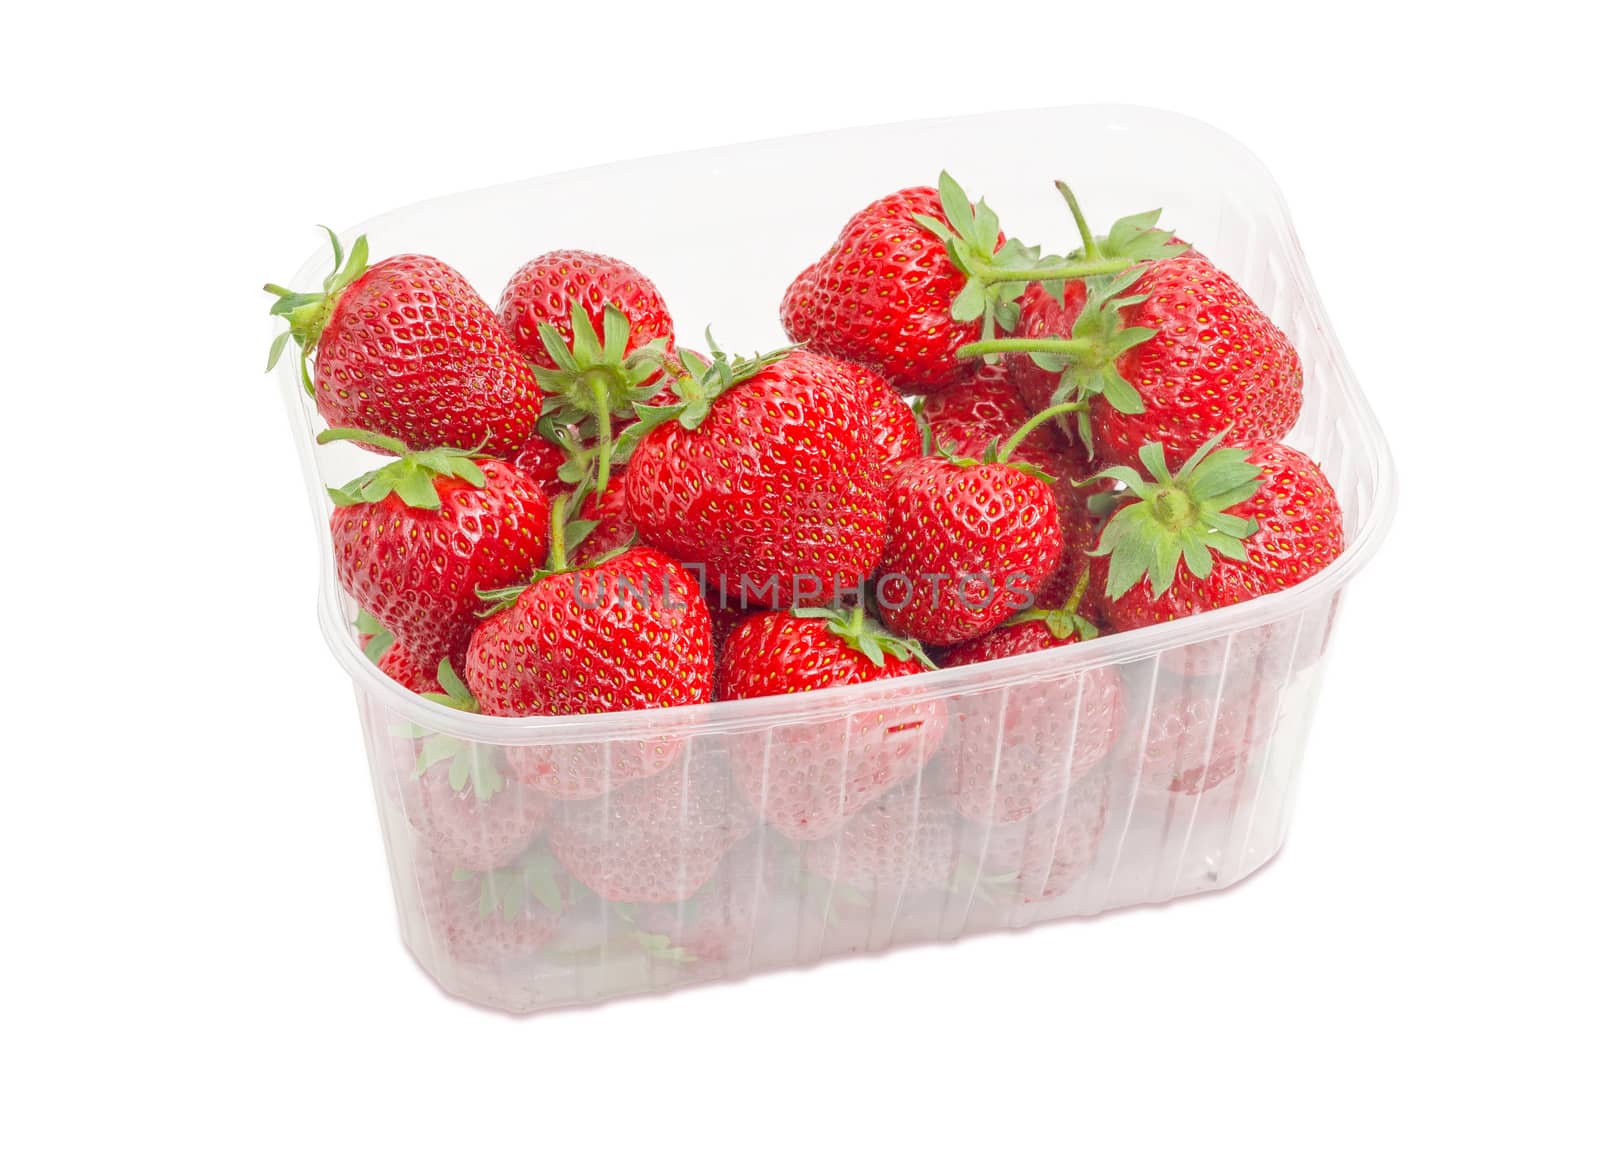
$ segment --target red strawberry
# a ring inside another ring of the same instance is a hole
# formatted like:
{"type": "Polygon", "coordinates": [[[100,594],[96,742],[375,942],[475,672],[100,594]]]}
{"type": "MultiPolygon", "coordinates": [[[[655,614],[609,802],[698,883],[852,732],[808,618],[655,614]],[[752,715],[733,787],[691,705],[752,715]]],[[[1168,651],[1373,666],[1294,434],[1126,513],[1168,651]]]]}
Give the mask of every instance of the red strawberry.
{"type": "Polygon", "coordinates": [[[1147,482],[1136,469],[1124,466],[1107,470],[1107,474],[1127,483],[1125,501],[1105,524],[1100,551],[1109,552],[1106,614],[1115,630],[1129,630],[1233,604],[1295,585],[1329,565],[1344,548],[1342,512],[1330,483],[1310,457],[1279,443],[1260,444],[1251,449],[1217,448],[1215,438],[1192,455],[1176,474],[1169,472],[1158,444],[1146,444],[1139,456],[1153,479],[1147,482]]]}
{"type": "Polygon", "coordinates": [[[401,782],[402,805],[408,820],[429,849],[446,865],[487,872],[511,864],[542,831],[547,819],[547,800],[522,786],[508,785],[494,759],[492,747],[463,743],[440,734],[425,740],[414,771],[401,782]]]}
{"type": "Polygon", "coordinates": [[[538,488],[513,466],[492,460],[474,460],[450,450],[410,453],[394,441],[372,433],[331,430],[318,439],[354,439],[396,452],[401,458],[331,493],[336,505],[331,520],[334,559],[342,587],[404,646],[416,665],[435,664],[464,651],[482,605],[477,591],[501,588],[523,581],[545,559],[549,504],[538,488]]]}
{"type": "MultiPolygon", "coordinates": [[[[474,633],[466,657],[466,678],[484,713],[501,716],[572,715],[696,704],[710,701],[713,669],[709,616],[694,580],[677,563],[653,549],[638,547],[596,565],[574,570],[564,568],[564,553],[556,542],[555,567],[520,592],[509,607],[485,618],[474,633]]],[[[675,738],[519,745],[507,753],[517,779],[557,798],[593,797],[620,782],[649,775],[669,765],[682,747],[675,738]]]]}
{"type": "Polygon", "coordinates": [[[922,435],[915,415],[911,408],[888,381],[871,369],[854,364],[840,363],[850,370],[866,405],[868,431],[871,439],[881,452],[886,479],[891,479],[896,468],[907,460],[922,454],[922,435]]]}
{"type": "MultiPolygon", "coordinates": [[[[1053,677],[974,697],[952,711],[957,728],[952,765],[957,809],[967,818],[982,822],[1011,823],[1027,818],[1086,775],[1108,755],[1117,734],[1121,712],[1121,681],[1115,668],[1101,667],[1063,677],[1053,677]]],[[[1094,627],[1075,613],[1076,599],[1065,610],[1052,612],[1027,611],[1006,625],[950,650],[942,659],[946,668],[984,662],[1075,643],[1094,634],[1094,627]]]]}
{"type": "Polygon", "coordinates": [[[685,353],[686,374],[675,383],[677,402],[668,407],[642,407],[639,439],[626,477],[628,510],[645,542],[705,571],[708,585],[745,604],[791,605],[800,600],[820,601],[858,585],[877,561],[884,539],[882,454],[870,439],[866,411],[848,368],[820,355],[795,351],[770,363],[730,361],[718,351],[709,367],[685,353]]]}
{"type": "Polygon", "coordinates": [[[572,555],[574,565],[597,558],[628,546],[637,537],[635,527],[626,510],[624,469],[613,473],[605,490],[585,497],[579,512],[579,520],[595,522],[594,528],[575,545],[572,555]]]}
{"type": "Polygon", "coordinates": [[[956,306],[970,280],[946,246],[945,237],[960,241],[974,263],[1002,264],[1016,248],[1002,256],[1004,237],[992,212],[980,202],[976,209],[947,174],[938,189],[913,186],[875,201],[850,218],[827,253],[790,284],[779,311],[790,339],[810,348],[873,367],[906,388],[937,388],[974,364],[956,356],[957,349],[984,336],[984,313],[995,313],[981,286],[956,306]]]}
{"type": "MultiPolygon", "coordinates": [[[[875,588],[885,624],[898,633],[935,645],[956,644],[998,627],[1010,615],[1029,604],[1057,567],[1062,551],[1062,535],[1056,501],[1046,481],[1009,464],[930,456],[906,463],[891,486],[888,505],[889,529],[875,588]]],[[[1012,454],[1002,448],[999,460],[1012,454]]]]}
{"type": "Polygon", "coordinates": [[[991,898],[1008,887],[1022,902],[1051,902],[1067,894],[1091,869],[1103,839],[1109,808],[1110,788],[1104,771],[1095,771],[1073,780],[1073,784],[1025,820],[1002,824],[966,823],[962,835],[963,848],[974,860],[981,860],[981,875],[991,880],[985,887],[991,898]]]}
{"type": "MultiPolygon", "coordinates": [[[[1065,282],[1059,300],[1038,283],[1030,284],[1019,298],[1019,318],[1016,328],[1011,332],[1014,337],[1033,339],[1058,337],[1069,338],[1088,295],[1084,280],[1065,282]]],[[[1006,356],[1005,368],[1030,416],[1050,405],[1062,381],[1061,371],[1047,370],[1026,353],[1011,353],[1006,356]]]]}
{"type": "Polygon", "coordinates": [[[948,799],[928,797],[909,785],[883,795],[857,813],[829,839],[806,844],[801,852],[805,869],[862,892],[882,888],[910,893],[944,888],[953,874],[958,860],[954,811],[948,799]]]}
{"type": "Polygon", "coordinates": [[[512,463],[549,494],[556,495],[564,491],[565,487],[559,478],[559,470],[570,454],[560,446],[535,433],[516,455],[512,463]]]}
{"type": "MultiPolygon", "coordinates": [[[[1079,215],[1086,261],[1109,255],[1129,256],[1139,261],[1117,276],[1090,279],[1083,291],[1059,282],[1045,283],[1064,305],[1054,305],[1033,290],[1024,295],[1015,338],[980,344],[967,353],[1028,351],[1037,366],[1057,374],[1055,387],[1012,360],[1029,397],[1089,401],[1092,412],[1078,420],[1081,434],[1092,439],[1098,457],[1130,463],[1145,443],[1160,442],[1174,460],[1184,460],[1224,428],[1240,444],[1276,440],[1287,433],[1300,413],[1303,377],[1299,358],[1286,338],[1240,287],[1203,256],[1155,225],[1158,211],[1119,220],[1105,240],[1092,238],[1079,215]]],[[[1075,213],[1077,204],[1062,187],[1075,213]]]]}
{"type": "MultiPolygon", "coordinates": [[[[792,839],[820,840],[886,790],[916,773],[942,742],[944,726],[943,705],[937,702],[898,699],[841,717],[781,726],[767,739],[740,738],[736,744],[735,778],[747,799],[773,827],[792,839]]],[[[914,644],[895,639],[857,610],[849,614],[813,608],[795,612],[758,612],[735,631],[725,649],[718,698],[725,700],[774,695],[914,675],[924,671],[928,661],[914,644]]]]}
{"type": "Polygon", "coordinates": [[[657,287],[635,267],[614,258],[580,250],[557,250],[537,257],[523,265],[511,278],[501,296],[498,312],[507,334],[535,367],[551,369],[558,367],[557,358],[541,336],[540,325],[553,329],[567,349],[575,344],[573,311],[580,307],[595,336],[604,333],[604,308],[609,304],[622,312],[629,324],[623,356],[658,340],[668,352],[674,347],[674,325],[657,287]]]}
{"type": "Polygon", "coordinates": [[[572,876],[608,901],[666,903],[687,899],[705,884],[729,850],[753,829],[756,819],[725,778],[707,767],[703,758],[677,769],[622,785],[601,798],[563,804],[549,830],[550,849],[572,876]]]}
{"type": "Polygon", "coordinates": [[[451,957],[462,964],[492,966],[521,960],[536,953],[555,937],[566,901],[548,856],[535,855],[509,868],[481,874],[458,868],[435,858],[420,863],[418,879],[431,932],[440,939],[451,957]]]}
{"type": "Polygon", "coordinates": [[[1239,779],[1255,751],[1258,725],[1248,696],[1240,691],[1184,683],[1162,685],[1155,691],[1131,761],[1124,769],[1137,776],[1142,791],[1195,796],[1239,779]]]}
{"type": "Polygon", "coordinates": [[[315,351],[315,376],[302,372],[324,418],[334,427],[354,428],[394,437],[413,449],[454,448],[506,459],[515,455],[535,432],[543,398],[531,368],[513,347],[493,312],[457,271],[433,257],[414,255],[395,256],[368,267],[366,237],[357,239],[346,262],[339,241],[333,236],[334,270],[321,293],[297,294],[272,284],[265,288],[279,297],[271,312],[287,318],[290,328],[274,343],[268,367],[275,364],[288,338],[296,341],[304,365],[308,353],[315,351]]]}
{"type": "MultiPolygon", "coordinates": [[[[980,460],[992,446],[997,449],[1028,422],[1034,412],[1028,409],[1003,366],[986,365],[938,393],[925,397],[920,408],[935,441],[954,455],[980,460]]],[[[1082,466],[1074,462],[1076,444],[1056,427],[1040,427],[1029,432],[1013,453],[1015,460],[1035,466],[1052,477],[1062,478],[1082,466]]]]}
{"type": "Polygon", "coordinates": [[[1038,592],[1035,606],[1043,610],[1059,609],[1065,605],[1087,572],[1089,584],[1081,594],[1076,613],[1099,625],[1104,625],[1107,559],[1091,556],[1098,546],[1103,522],[1090,511],[1088,502],[1093,488],[1079,489],[1072,483],[1073,472],[1056,480],[1052,488],[1057,504],[1063,539],[1062,558],[1055,573],[1038,592]]]}
{"type": "Polygon", "coordinates": [[[421,694],[438,691],[439,687],[435,674],[419,661],[401,644],[393,642],[377,661],[377,666],[387,675],[411,691],[421,694]]]}

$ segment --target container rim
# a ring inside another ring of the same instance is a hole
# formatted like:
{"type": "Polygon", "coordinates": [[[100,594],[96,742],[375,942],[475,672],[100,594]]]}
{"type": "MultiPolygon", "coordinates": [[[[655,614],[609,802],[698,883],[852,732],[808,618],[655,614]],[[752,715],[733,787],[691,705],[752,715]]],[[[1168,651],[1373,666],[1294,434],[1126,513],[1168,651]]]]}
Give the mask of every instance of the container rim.
{"type": "MultiPolygon", "coordinates": [[[[995,661],[942,669],[935,673],[808,692],[670,708],[560,717],[501,718],[462,712],[426,700],[383,674],[356,643],[333,568],[326,532],[326,494],[317,470],[297,363],[280,363],[278,374],[305,471],[317,532],[320,570],[318,619],[330,651],[358,688],[403,721],[470,741],[503,745],[577,743],[633,737],[707,736],[838,717],[883,704],[924,703],[1006,687],[1019,682],[1070,676],[1095,667],[1137,659],[1279,621],[1316,605],[1337,591],[1372,558],[1391,525],[1396,505],[1396,476],[1390,447],[1338,341],[1297,240],[1282,192],[1258,158],[1237,140],[1205,122],[1158,108],[1124,104],[1083,104],[877,124],[633,158],[441,196],[393,209],[384,217],[440,202],[597,174],[663,157],[708,157],[805,140],[852,137],[890,130],[924,129],[1062,112],[1160,119],[1183,125],[1185,134],[1208,136],[1255,167],[1264,193],[1270,192],[1282,254],[1341,375],[1337,394],[1346,401],[1374,473],[1373,495],[1361,528],[1347,536],[1346,550],[1324,570],[1294,587],[1228,607],[1141,629],[995,661]]],[[[331,255],[325,246],[308,257],[295,281],[319,282],[331,255]]]]}

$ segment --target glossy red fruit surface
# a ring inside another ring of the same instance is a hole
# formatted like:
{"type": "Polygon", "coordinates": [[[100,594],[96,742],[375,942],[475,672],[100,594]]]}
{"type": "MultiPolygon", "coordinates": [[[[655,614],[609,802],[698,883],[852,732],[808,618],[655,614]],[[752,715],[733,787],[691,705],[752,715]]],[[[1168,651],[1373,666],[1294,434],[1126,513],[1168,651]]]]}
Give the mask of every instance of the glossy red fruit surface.
{"type": "Polygon", "coordinates": [[[915,186],[877,200],[852,216],[823,257],[800,274],[785,293],[779,312],[788,337],[799,344],[877,369],[906,390],[937,388],[974,364],[956,357],[956,350],[981,336],[981,322],[954,322],[951,305],[966,283],[938,236],[913,218],[924,214],[946,223],[938,190],[915,186]]]}
{"type": "Polygon", "coordinates": [[[477,592],[521,583],[547,557],[549,508],[545,495],[515,467],[494,460],[478,461],[486,483],[479,488],[458,477],[439,476],[432,481],[441,503],[437,510],[406,505],[395,492],[378,501],[336,506],[330,522],[335,564],[342,588],[403,644],[417,665],[432,664],[463,653],[483,605],[477,592]]]}
{"type": "Polygon", "coordinates": [[[847,588],[866,578],[883,548],[885,517],[882,454],[872,439],[868,416],[848,368],[823,356],[797,350],[720,394],[703,420],[690,430],[674,419],[657,426],[640,441],[629,463],[626,504],[643,540],[688,564],[704,568],[707,582],[746,604],[781,606],[829,600],[840,584],[847,588]]]}
{"type": "Polygon", "coordinates": [[[664,301],[655,285],[635,267],[615,258],[587,251],[569,249],[548,252],[527,262],[512,276],[501,296],[497,314],[508,336],[532,365],[548,369],[557,365],[538,334],[540,322],[555,329],[570,348],[574,341],[571,319],[575,306],[583,310],[597,335],[603,336],[603,310],[608,303],[623,311],[630,325],[626,354],[654,340],[661,340],[669,351],[674,345],[674,326],[664,301]]]}
{"type": "Polygon", "coordinates": [[[1008,465],[979,463],[963,466],[940,457],[925,457],[905,464],[889,490],[888,533],[875,588],[884,623],[892,630],[932,645],[953,645],[998,627],[1010,615],[1029,605],[1057,567],[1062,551],[1062,536],[1055,498],[1046,482],[1008,465]]]}
{"type": "Polygon", "coordinates": [[[512,458],[534,434],[543,397],[528,363],[516,350],[491,309],[455,269],[429,256],[401,255],[374,264],[340,293],[316,343],[314,370],[318,410],[331,426],[360,428],[391,436],[418,450],[451,447],[495,457],[512,458]]]}

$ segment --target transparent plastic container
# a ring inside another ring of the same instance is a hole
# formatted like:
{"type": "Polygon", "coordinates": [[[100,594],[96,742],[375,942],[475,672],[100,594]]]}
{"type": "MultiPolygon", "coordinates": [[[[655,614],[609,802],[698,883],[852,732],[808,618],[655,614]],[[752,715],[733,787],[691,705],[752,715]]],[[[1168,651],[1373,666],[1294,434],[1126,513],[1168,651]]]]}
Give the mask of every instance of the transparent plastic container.
{"type": "MultiPolygon", "coordinates": [[[[555,247],[587,248],[627,258],[661,287],[686,342],[707,322],[725,347],[745,353],[783,343],[776,306],[789,281],[824,249],[850,213],[879,195],[950,172],[999,210],[1009,233],[1068,249],[1074,230],[1050,180],[1071,181],[1095,224],[1151,207],[1237,279],[1289,335],[1305,364],[1305,409],[1289,440],[1322,463],[1345,509],[1348,549],[1329,569],[1295,588],[1231,608],[1089,643],[885,683],[665,711],[512,721],[450,711],[405,691],[364,658],[332,564],[325,485],[343,483],[374,459],[347,445],[315,446],[318,419],[285,362],[281,382],[305,470],[321,551],[320,619],[330,648],[355,684],[404,943],[447,992],[513,1013],[584,1002],[1152,902],[1230,886],[1268,861],[1283,844],[1335,614],[1346,583],[1373,553],[1394,512],[1394,476],[1386,443],[1335,341],[1274,182],[1248,150],[1205,124],[1141,107],[1075,107],[853,130],[629,162],[428,201],[363,223],[374,253],[432,252],[461,269],[491,303],[520,262],[555,247]],[[809,841],[781,834],[762,814],[799,791],[831,814],[808,825],[809,841]],[[603,795],[578,801],[547,798],[523,779],[578,772],[603,795]],[[993,822],[1020,803],[1039,808],[1020,822],[993,822]],[[857,814],[841,817],[865,789],[877,792],[857,814]],[[1119,715],[1108,731],[1107,690],[1119,715]]],[[[315,289],[332,260],[326,250],[307,261],[294,287],[315,289]]]]}

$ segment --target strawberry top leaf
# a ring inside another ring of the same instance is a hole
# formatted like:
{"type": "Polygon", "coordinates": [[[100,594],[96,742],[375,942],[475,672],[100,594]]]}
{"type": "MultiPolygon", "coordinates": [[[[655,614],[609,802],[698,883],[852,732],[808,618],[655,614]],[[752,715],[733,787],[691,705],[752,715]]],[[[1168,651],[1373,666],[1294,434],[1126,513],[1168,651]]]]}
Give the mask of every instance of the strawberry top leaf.
{"type": "Polygon", "coordinates": [[[919,641],[894,635],[876,621],[867,616],[864,607],[858,606],[852,610],[821,607],[795,607],[789,612],[797,618],[814,618],[826,620],[830,632],[837,636],[850,647],[866,656],[875,668],[883,668],[887,654],[903,661],[914,660],[930,669],[936,667],[923,650],[919,641]]]}
{"type": "Polygon", "coordinates": [[[1138,470],[1125,465],[1103,470],[1101,477],[1123,481],[1128,486],[1116,496],[1125,503],[1109,518],[1094,556],[1110,555],[1107,589],[1111,599],[1119,598],[1147,577],[1152,595],[1158,598],[1172,586],[1180,562],[1194,578],[1203,579],[1213,573],[1215,554],[1241,563],[1249,558],[1242,541],[1257,531],[1258,522],[1224,512],[1252,498],[1260,488],[1261,469],[1250,462],[1247,450],[1220,447],[1222,433],[1204,444],[1176,473],[1169,472],[1160,443],[1145,444],[1138,455],[1153,479],[1147,481],[1138,470]]]}
{"type": "Polygon", "coordinates": [[[358,441],[396,453],[399,459],[364,474],[340,488],[329,488],[328,492],[335,504],[341,506],[379,502],[394,492],[408,506],[431,510],[440,508],[441,503],[434,481],[440,476],[460,479],[477,488],[486,484],[485,474],[468,451],[444,448],[415,452],[396,440],[363,429],[339,428],[322,431],[317,438],[318,444],[345,440],[358,441]]]}

